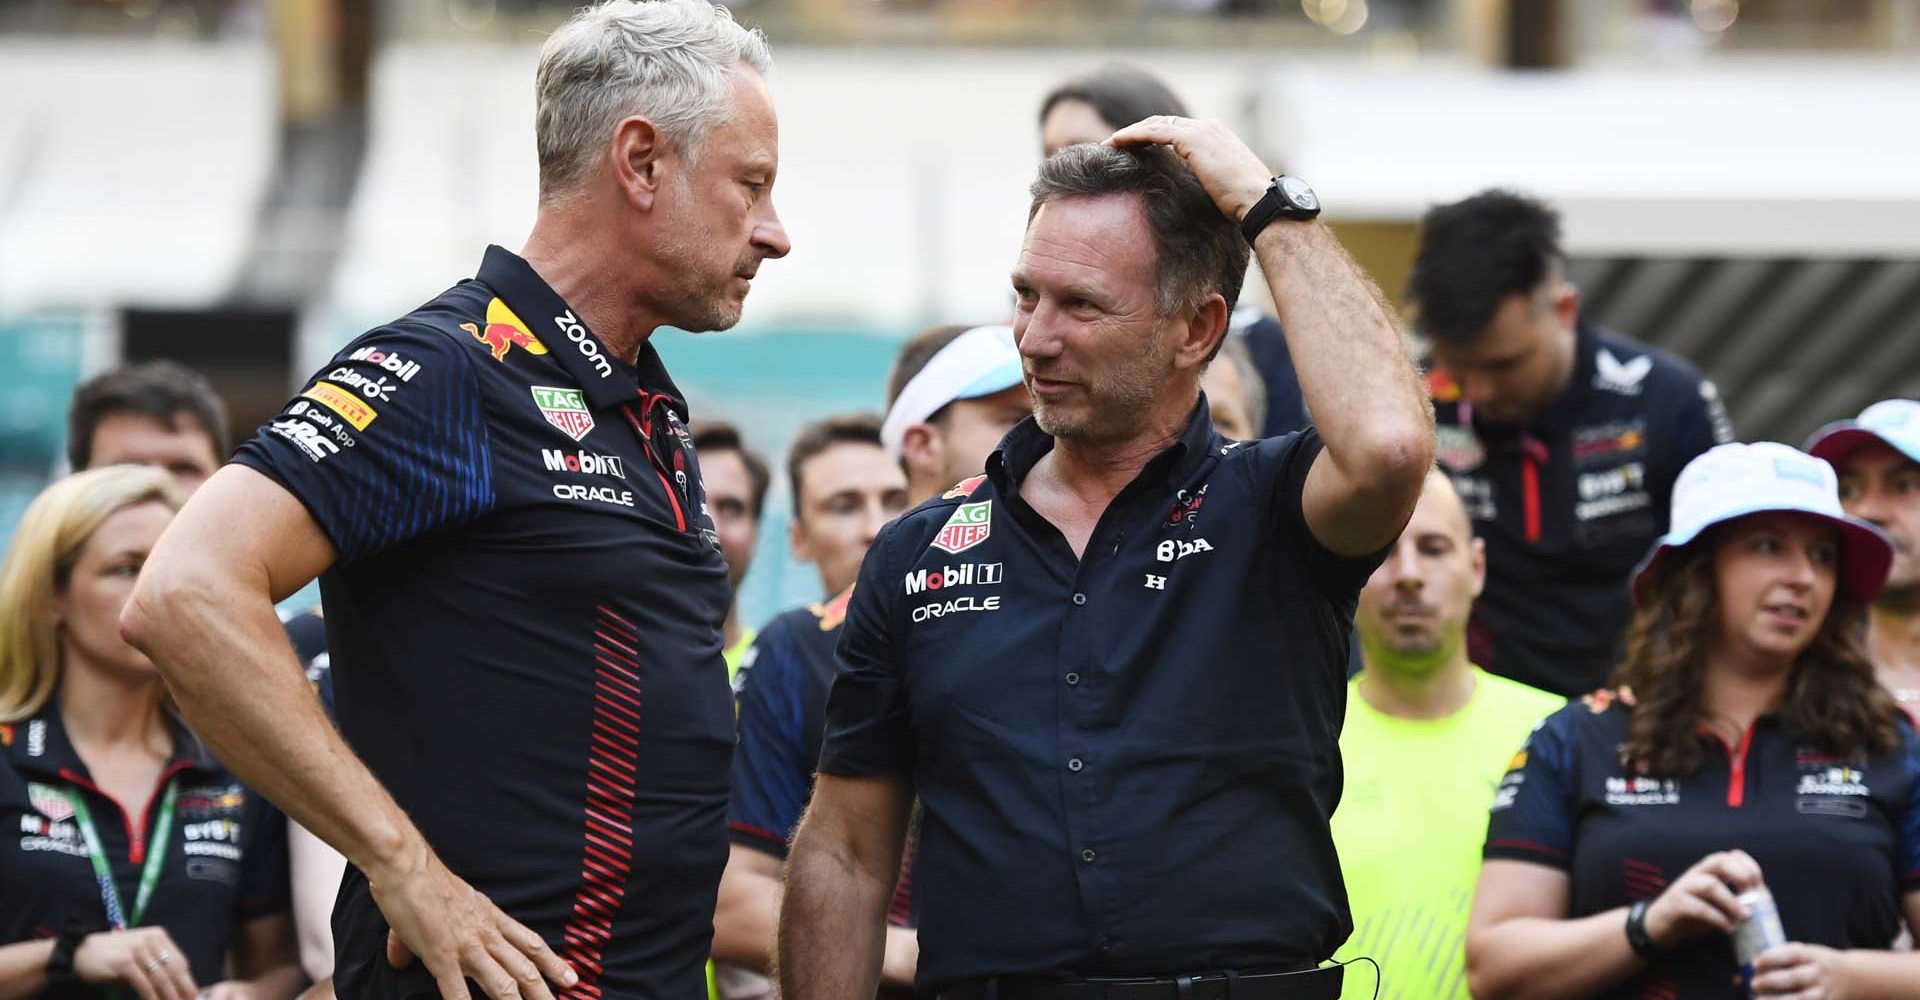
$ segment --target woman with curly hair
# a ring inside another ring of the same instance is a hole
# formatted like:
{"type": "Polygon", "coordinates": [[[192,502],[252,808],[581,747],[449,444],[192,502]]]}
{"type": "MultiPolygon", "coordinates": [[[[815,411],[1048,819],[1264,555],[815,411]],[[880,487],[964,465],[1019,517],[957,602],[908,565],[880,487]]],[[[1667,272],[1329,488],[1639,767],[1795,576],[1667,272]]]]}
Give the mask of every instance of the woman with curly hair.
{"type": "Polygon", "coordinates": [[[1863,650],[1865,607],[1885,581],[1892,551],[1880,532],[1842,514],[1831,467],[1785,445],[1718,446],[1688,464],[1675,485],[1670,532],[1657,543],[1632,580],[1635,610],[1613,690],[1590,696],[1547,718],[1517,755],[1496,796],[1466,940],[1469,987],[1476,998],[1735,998],[1920,998],[1920,954],[1888,950],[1905,926],[1920,927],[1920,741],[1876,678],[1863,650]],[[1731,937],[1751,914],[1741,895],[1764,886],[1772,894],[1787,941],[1740,967],[1731,937]]]}

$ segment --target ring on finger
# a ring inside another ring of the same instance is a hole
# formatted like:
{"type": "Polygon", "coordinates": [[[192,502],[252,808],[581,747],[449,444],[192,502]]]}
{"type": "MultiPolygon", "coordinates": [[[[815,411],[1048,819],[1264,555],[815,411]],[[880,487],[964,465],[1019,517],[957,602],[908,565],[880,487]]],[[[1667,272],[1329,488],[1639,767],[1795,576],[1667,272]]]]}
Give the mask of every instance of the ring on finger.
{"type": "Polygon", "coordinates": [[[163,966],[168,964],[174,959],[172,953],[167,951],[162,951],[157,955],[155,960],[158,964],[163,966]]]}
{"type": "Polygon", "coordinates": [[[151,956],[140,963],[143,970],[149,973],[155,972],[164,964],[158,956],[151,956]]]}

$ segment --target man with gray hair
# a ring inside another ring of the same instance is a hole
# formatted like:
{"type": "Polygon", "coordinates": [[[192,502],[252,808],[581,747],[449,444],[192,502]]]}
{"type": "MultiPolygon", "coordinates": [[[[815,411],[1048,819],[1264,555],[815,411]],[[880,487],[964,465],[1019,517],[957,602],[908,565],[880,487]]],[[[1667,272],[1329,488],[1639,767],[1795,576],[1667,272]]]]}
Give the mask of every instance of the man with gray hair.
{"type": "Polygon", "coordinates": [[[766,41],[705,0],[616,0],[581,10],[546,41],[538,65],[539,214],[521,254],[490,246],[475,278],[348,345],[199,492],[155,549],[123,619],[123,630],[162,670],[187,717],[225,763],[352,862],[335,907],[336,989],[343,998],[471,997],[470,981],[496,1000],[619,997],[694,1000],[702,995],[715,892],[728,849],[724,820],[734,717],[721,648],[729,582],[687,426],[688,410],[648,338],[661,325],[702,332],[734,325],[758,265],[789,250],[770,198],[778,163],[766,41]],[[322,584],[340,736],[300,676],[271,603],[318,575],[322,584]]]}
{"type": "Polygon", "coordinates": [[[870,546],[846,612],[813,798],[789,852],[778,961],[785,1000],[871,997],[882,965],[884,917],[914,796],[922,803],[914,878],[921,902],[916,992],[948,1000],[1049,1000],[1096,996],[1195,1000],[1334,1000],[1341,973],[1314,970],[1352,930],[1328,821],[1341,792],[1339,733],[1356,596],[1410,515],[1434,452],[1431,410],[1378,291],[1319,222],[1313,193],[1294,177],[1273,178],[1257,156],[1220,124],[1164,116],[1123,128],[1105,144],[1072,145],[1042,165],[1012,283],[1018,300],[1013,332],[1035,408],[973,477],[891,522],[870,546]],[[1200,375],[1220,346],[1249,261],[1249,242],[1273,293],[1316,427],[1256,442],[1225,440],[1201,404],[1200,375]]]}

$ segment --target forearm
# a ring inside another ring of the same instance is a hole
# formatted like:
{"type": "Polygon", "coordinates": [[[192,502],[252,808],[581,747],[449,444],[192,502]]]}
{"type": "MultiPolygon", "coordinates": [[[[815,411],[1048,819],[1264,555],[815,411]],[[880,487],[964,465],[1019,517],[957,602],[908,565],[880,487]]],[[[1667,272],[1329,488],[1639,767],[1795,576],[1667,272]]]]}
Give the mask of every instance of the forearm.
{"type": "Polygon", "coordinates": [[[1467,960],[1470,989],[1476,1000],[1569,1000],[1592,996],[1633,976],[1645,965],[1631,949],[1625,936],[1625,907],[1577,919],[1516,917],[1468,935],[1467,960]]]}
{"type": "Polygon", "coordinates": [[[1844,990],[1842,995],[1852,1000],[1920,1000],[1920,952],[1896,952],[1884,950],[1855,949],[1846,952],[1842,955],[1844,990]]]}
{"type": "Polygon", "coordinates": [[[1323,223],[1280,221],[1265,227],[1253,249],[1272,294],[1304,398],[1329,457],[1348,470],[1370,469],[1396,461],[1419,466],[1423,476],[1425,462],[1403,452],[1432,435],[1432,411],[1381,291],[1323,223]]]}
{"type": "Polygon", "coordinates": [[[234,572],[189,564],[149,585],[143,578],[122,622],[128,640],[148,654],[166,679],[176,701],[197,734],[226,766],[302,825],[370,874],[402,864],[414,864],[427,851],[418,831],[332,727],[305,678],[270,602],[267,581],[247,579],[234,572]]]}
{"type": "Polygon", "coordinates": [[[52,938],[0,946],[0,1000],[21,1000],[39,993],[46,986],[46,966],[52,954],[55,942],[52,938]]]}
{"type": "Polygon", "coordinates": [[[752,871],[735,871],[731,865],[721,881],[714,921],[713,958],[717,961],[739,966],[764,974],[772,969],[782,897],[782,887],[778,878],[752,871]]]}
{"type": "Polygon", "coordinates": [[[848,851],[823,843],[804,823],[788,857],[785,897],[779,927],[778,975],[784,1000],[834,1000],[873,996],[879,985],[886,940],[885,913],[892,885],[871,877],[848,851]]]}

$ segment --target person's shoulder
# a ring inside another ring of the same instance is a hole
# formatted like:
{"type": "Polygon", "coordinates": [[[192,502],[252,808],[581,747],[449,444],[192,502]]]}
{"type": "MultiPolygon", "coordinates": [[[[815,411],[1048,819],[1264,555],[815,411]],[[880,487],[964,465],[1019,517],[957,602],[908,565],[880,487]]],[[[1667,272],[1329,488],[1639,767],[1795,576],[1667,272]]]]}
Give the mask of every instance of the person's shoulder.
{"type": "Polygon", "coordinates": [[[1485,698],[1490,707],[1503,714],[1519,715],[1526,714],[1537,720],[1569,706],[1568,699],[1509,678],[1481,670],[1478,674],[1479,696],[1485,698]]]}
{"type": "Polygon", "coordinates": [[[790,642],[809,631],[817,630],[817,618],[811,611],[811,605],[802,605],[780,612],[761,626],[753,645],[757,648],[774,648],[790,642]]]}
{"type": "Polygon", "coordinates": [[[1686,360],[1661,348],[1641,342],[1611,329],[1596,326],[1591,331],[1595,354],[1594,388],[1603,393],[1626,396],[1637,396],[1648,392],[1667,393],[1679,391],[1697,395],[1706,380],[1695,366],[1686,360]]]}
{"type": "Polygon", "coordinates": [[[962,480],[940,494],[920,503],[893,519],[882,531],[874,543],[877,548],[883,539],[891,539],[920,548],[925,546],[953,515],[954,511],[963,506],[990,502],[999,495],[989,475],[981,474],[962,480]]]}

